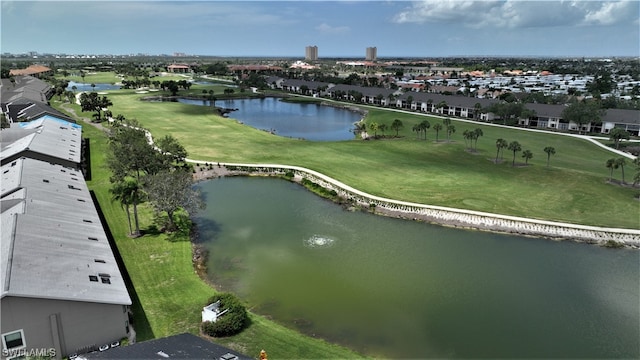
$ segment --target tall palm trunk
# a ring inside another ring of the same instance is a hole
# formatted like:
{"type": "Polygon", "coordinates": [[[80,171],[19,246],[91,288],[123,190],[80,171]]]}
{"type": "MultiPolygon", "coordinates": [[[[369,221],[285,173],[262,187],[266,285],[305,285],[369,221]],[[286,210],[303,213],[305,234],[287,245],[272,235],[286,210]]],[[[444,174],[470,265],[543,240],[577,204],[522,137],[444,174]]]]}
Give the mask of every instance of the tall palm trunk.
{"type": "Polygon", "coordinates": [[[127,204],[126,203],[125,208],[127,215],[129,231],[130,236],[131,235],[133,231],[132,228],[131,216],[129,206],[129,204],[127,204]]]}
{"type": "Polygon", "coordinates": [[[137,201],[133,203],[134,216],[135,226],[135,232],[131,235],[138,237],[136,236],[140,236],[140,231],[138,214],[137,207],[137,201]]]}

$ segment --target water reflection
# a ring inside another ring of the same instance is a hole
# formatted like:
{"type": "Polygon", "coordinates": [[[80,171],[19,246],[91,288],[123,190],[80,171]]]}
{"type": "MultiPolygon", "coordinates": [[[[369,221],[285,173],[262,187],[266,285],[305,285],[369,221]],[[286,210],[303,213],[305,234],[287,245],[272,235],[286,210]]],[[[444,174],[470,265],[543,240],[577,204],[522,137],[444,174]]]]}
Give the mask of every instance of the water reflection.
{"type": "Polygon", "coordinates": [[[210,251],[208,266],[210,279],[224,289],[236,292],[256,311],[299,331],[317,336],[375,357],[402,358],[639,358],[640,252],[629,250],[610,250],[589,245],[454,229],[348,211],[284,180],[253,178],[224,178],[199,184],[211,203],[196,222],[215,220],[215,232],[201,231],[210,251]]]}
{"type": "MultiPolygon", "coordinates": [[[[303,139],[314,141],[333,141],[348,140],[356,138],[353,132],[355,122],[359,121],[363,115],[357,112],[325,105],[292,103],[281,101],[277,98],[270,97],[259,99],[233,99],[219,100],[215,102],[216,106],[234,110],[228,116],[255,128],[271,132],[279,136],[303,139]]],[[[212,104],[208,100],[178,99],[179,102],[196,105],[209,106],[212,104]]]]}

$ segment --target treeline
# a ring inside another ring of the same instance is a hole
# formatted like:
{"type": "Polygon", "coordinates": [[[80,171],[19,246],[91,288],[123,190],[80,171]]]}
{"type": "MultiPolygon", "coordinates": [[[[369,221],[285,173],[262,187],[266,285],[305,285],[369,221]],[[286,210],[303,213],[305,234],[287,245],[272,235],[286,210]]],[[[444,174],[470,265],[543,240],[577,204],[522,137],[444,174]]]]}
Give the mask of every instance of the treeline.
{"type": "Polygon", "coordinates": [[[163,225],[160,230],[171,233],[188,233],[192,225],[189,216],[206,207],[199,192],[193,188],[192,168],[185,160],[187,153],[183,146],[169,134],[152,144],[148,132],[135,121],[127,120],[121,122],[115,122],[109,130],[109,150],[106,163],[111,173],[110,181],[112,185],[110,190],[113,200],[120,202],[127,212],[130,236],[141,236],[138,212],[138,205],[148,202],[156,212],[156,221],[163,225]],[[133,222],[130,210],[133,209],[133,222]]]}

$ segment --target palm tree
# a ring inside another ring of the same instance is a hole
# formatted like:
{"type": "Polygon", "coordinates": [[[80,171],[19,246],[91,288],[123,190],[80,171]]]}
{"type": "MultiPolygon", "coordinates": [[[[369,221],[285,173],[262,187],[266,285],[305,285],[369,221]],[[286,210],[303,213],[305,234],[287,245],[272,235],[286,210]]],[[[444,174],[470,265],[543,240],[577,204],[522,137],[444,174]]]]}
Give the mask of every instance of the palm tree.
{"type": "Polygon", "coordinates": [[[532,158],[533,156],[532,152],[529,150],[524,150],[522,156],[525,160],[525,164],[528,164],[528,160],[532,158]]]}
{"type": "Polygon", "coordinates": [[[483,131],[481,128],[477,128],[473,130],[473,138],[475,141],[475,150],[477,150],[477,141],[479,137],[483,136],[483,131]]]}
{"type": "Polygon", "coordinates": [[[612,179],[613,175],[613,171],[618,168],[618,165],[615,158],[611,158],[606,161],[606,167],[610,169],[610,176],[609,180],[610,182],[614,179],[612,179]]]}
{"type": "Polygon", "coordinates": [[[446,129],[447,138],[447,142],[451,141],[450,140],[450,135],[454,133],[455,133],[455,126],[451,124],[452,125],[448,125],[446,129]]]}
{"type": "Polygon", "coordinates": [[[617,166],[621,168],[622,176],[622,184],[625,184],[624,167],[625,164],[626,166],[626,160],[623,156],[615,160],[617,166]]]}
{"type": "Polygon", "coordinates": [[[382,133],[382,137],[386,136],[385,135],[385,131],[387,130],[387,125],[383,123],[384,124],[379,124],[378,128],[381,132],[382,133]]]}
{"type": "Polygon", "coordinates": [[[609,135],[610,140],[614,140],[616,150],[617,149],[619,149],[620,141],[623,140],[630,140],[630,133],[621,128],[614,128],[610,130],[609,135]]]}
{"type": "Polygon", "coordinates": [[[139,191],[140,191],[138,184],[134,179],[126,179],[115,184],[109,191],[112,195],[112,201],[119,201],[121,205],[125,208],[127,214],[129,229],[129,235],[140,235],[137,212],[137,205],[140,201],[139,191]],[[129,208],[133,204],[136,229],[135,234],[132,228],[131,216],[129,208]]]}
{"type": "Polygon", "coordinates": [[[547,161],[547,167],[549,167],[549,164],[551,155],[554,155],[556,152],[555,148],[550,146],[546,146],[543,151],[546,153],[547,153],[548,158],[547,161]]]}
{"type": "Polygon", "coordinates": [[[438,142],[438,136],[440,129],[441,131],[443,127],[440,123],[436,123],[433,128],[436,132],[436,142],[438,142]]]}
{"type": "Polygon", "coordinates": [[[427,131],[430,127],[430,125],[429,121],[425,120],[419,124],[420,130],[424,132],[424,138],[426,141],[427,137],[427,131]]]}
{"type": "Polygon", "coordinates": [[[513,157],[512,166],[515,166],[515,161],[516,153],[520,151],[521,149],[521,145],[516,141],[511,141],[513,142],[509,143],[508,148],[509,150],[513,151],[513,157]]]}
{"type": "Polygon", "coordinates": [[[508,146],[508,145],[507,141],[501,138],[500,138],[496,140],[496,144],[497,150],[496,158],[495,162],[497,163],[498,161],[498,157],[500,153],[500,151],[508,146]]]}
{"type": "Polygon", "coordinates": [[[407,98],[407,109],[411,109],[411,108],[413,101],[413,96],[409,95],[407,98]]]}
{"type": "Polygon", "coordinates": [[[634,179],[633,185],[636,186],[639,182],[640,184],[640,157],[636,157],[633,161],[633,164],[637,166],[636,167],[634,176],[633,181],[634,179]]]}
{"type": "Polygon", "coordinates": [[[403,124],[401,120],[395,118],[390,127],[396,131],[396,137],[398,137],[398,133],[401,128],[403,128],[403,124]]]}
{"type": "Polygon", "coordinates": [[[469,130],[464,130],[462,136],[463,134],[463,138],[465,141],[465,147],[469,148],[469,146],[467,144],[467,140],[470,140],[472,136],[471,131],[469,130]]]}
{"type": "Polygon", "coordinates": [[[479,120],[482,109],[482,105],[479,103],[475,103],[474,105],[473,116],[475,120],[479,120]]]}
{"type": "Polygon", "coordinates": [[[374,138],[378,137],[377,136],[377,132],[379,128],[379,126],[377,122],[371,122],[369,125],[370,130],[374,132],[374,138]]]}
{"type": "Polygon", "coordinates": [[[412,131],[416,132],[416,135],[419,140],[419,134],[420,134],[422,130],[420,124],[416,124],[412,127],[412,131]]]}

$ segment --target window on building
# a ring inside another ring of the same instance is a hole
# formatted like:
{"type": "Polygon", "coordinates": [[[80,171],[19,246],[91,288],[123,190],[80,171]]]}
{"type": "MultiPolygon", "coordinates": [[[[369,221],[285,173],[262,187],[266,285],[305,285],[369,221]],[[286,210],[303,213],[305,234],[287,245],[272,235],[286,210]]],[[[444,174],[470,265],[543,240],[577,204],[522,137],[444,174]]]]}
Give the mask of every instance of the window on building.
{"type": "Polygon", "coordinates": [[[98,282],[98,277],[94,275],[89,275],[89,280],[92,282],[98,282]]]}
{"type": "Polygon", "coordinates": [[[23,329],[3,334],[2,337],[3,348],[7,350],[11,350],[20,349],[25,347],[24,334],[23,329]]]}

